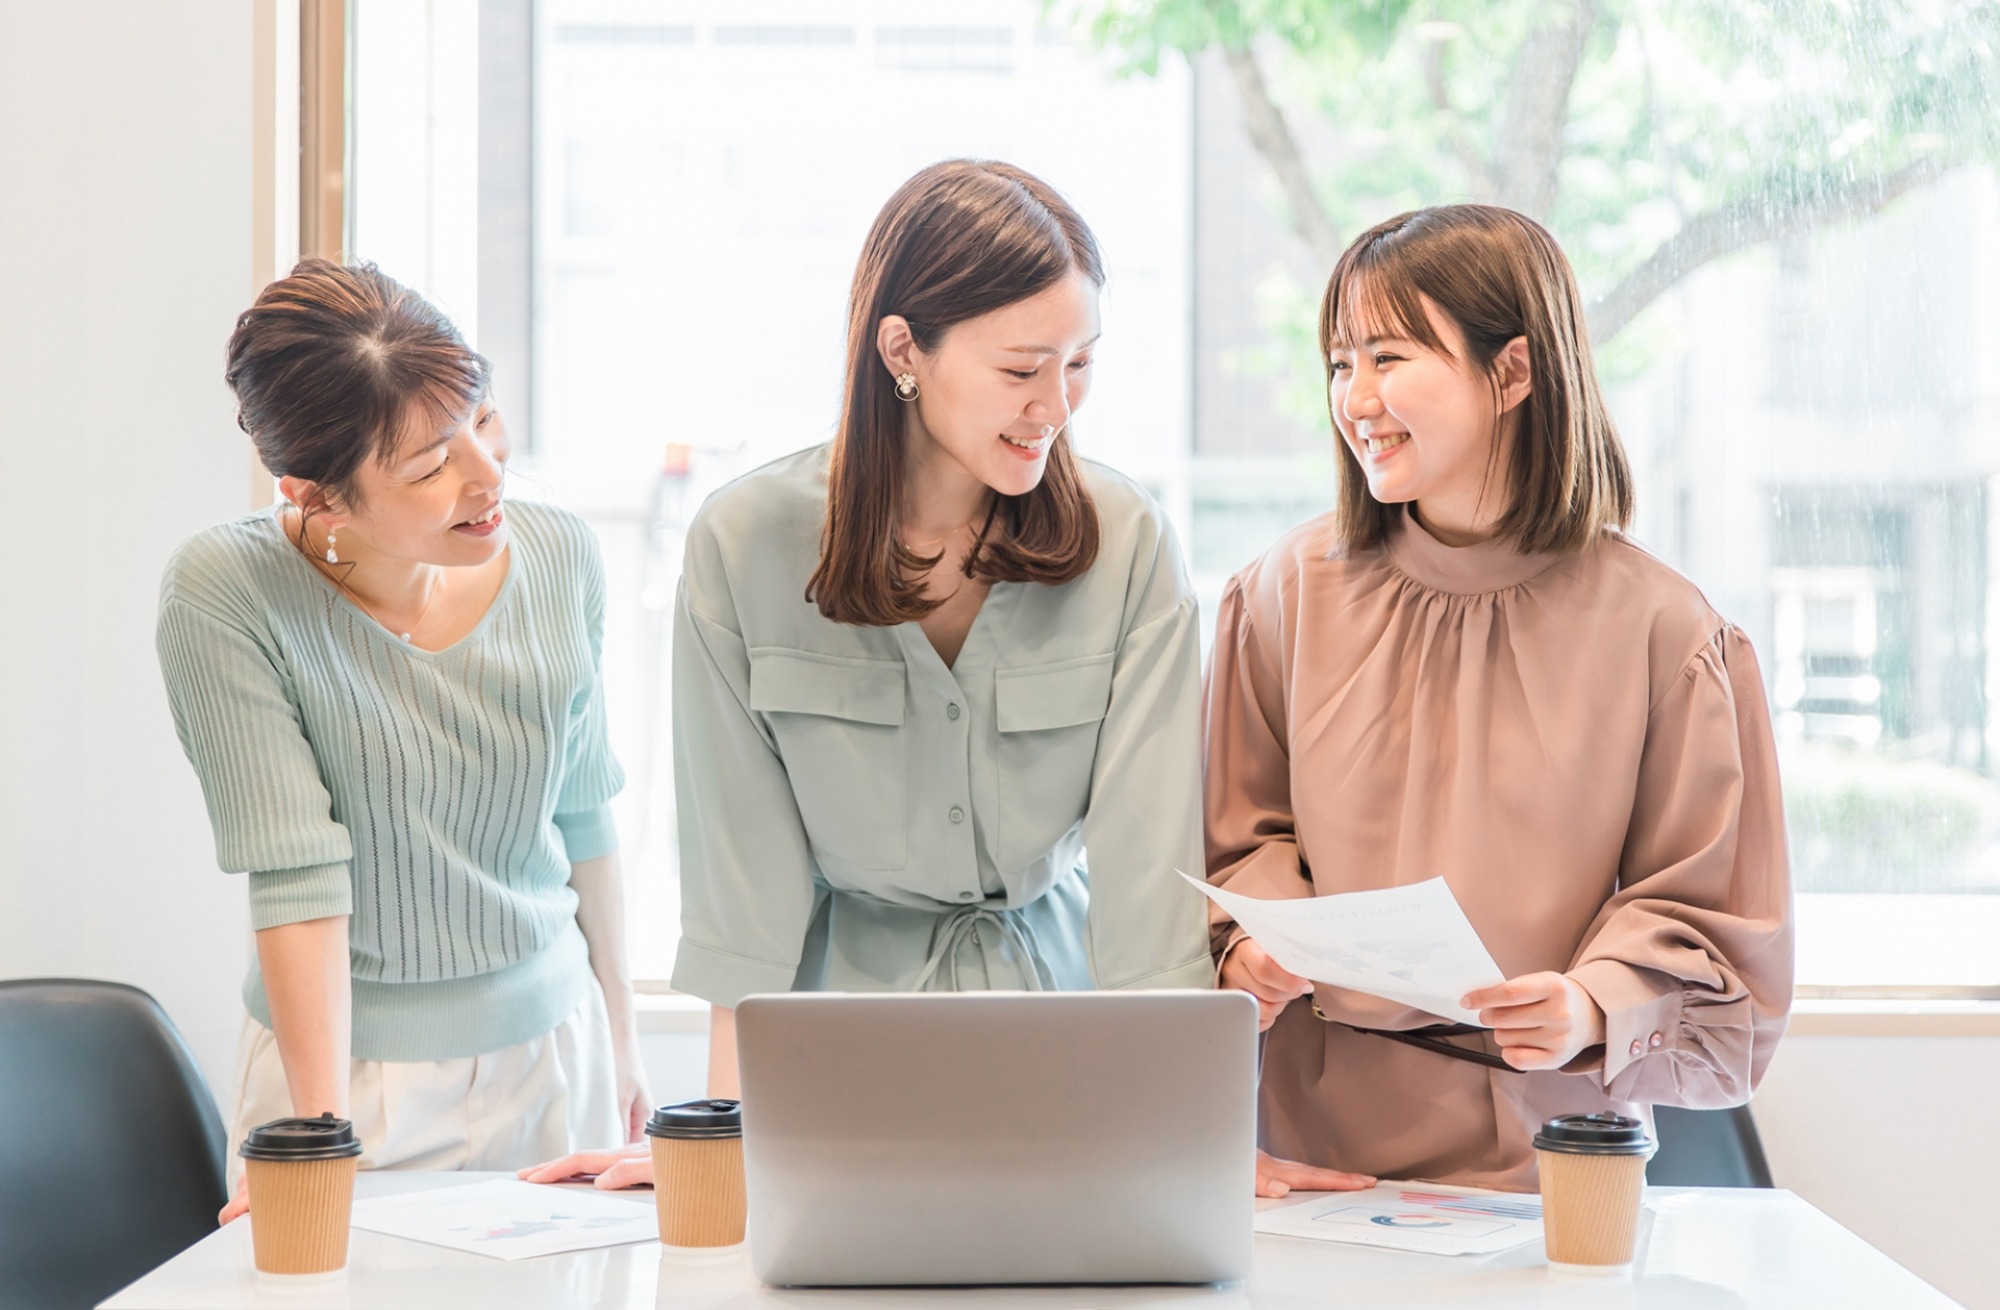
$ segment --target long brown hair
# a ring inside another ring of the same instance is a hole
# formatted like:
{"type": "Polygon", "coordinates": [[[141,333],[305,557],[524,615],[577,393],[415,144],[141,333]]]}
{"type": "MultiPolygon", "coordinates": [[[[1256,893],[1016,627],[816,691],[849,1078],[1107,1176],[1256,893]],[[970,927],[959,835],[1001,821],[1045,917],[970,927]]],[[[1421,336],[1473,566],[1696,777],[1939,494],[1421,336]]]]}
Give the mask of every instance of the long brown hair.
{"type": "MultiPolygon", "coordinates": [[[[348,507],[359,503],[356,475],[366,459],[390,462],[409,423],[422,417],[439,426],[473,408],[487,392],[488,361],[470,349],[450,319],[421,296],[368,264],[347,266],[316,258],[302,261],[287,276],[268,285],[239,317],[228,344],[225,379],[238,398],[238,423],[250,437],[262,463],[276,477],[294,476],[316,484],[331,501],[348,507]]],[[[317,505],[300,506],[299,543],[304,550],[306,525],[317,505]]]]}
{"type": "MultiPolygon", "coordinates": [[[[805,593],[830,620],[866,626],[886,626],[922,618],[941,603],[924,599],[921,575],[942,557],[918,555],[898,539],[895,521],[902,493],[905,409],[877,352],[877,329],[884,315],[902,315],[919,350],[934,352],[951,326],[1037,295],[1078,270],[1100,287],[1105,279],[1095,237],[1076,211],[1048,185],[1017,167],[994,161],[952,160],[925,168],[902,185],[877,215],[857,265],[850,297],[843,407],[832,447],[821,557],[805,593]]],[[[997,581],[1067,582],[1091,568],[1100,543],[1097,515],[1065,430],[1051,439],[1044,477],[1022,496],[999,496],[965,565],[965,575],[997,581]]]]}
{"type": "MultiPolygon", "coordinates": [[[[1553,237],[1535,221],[1503,207],[1466,204],[1420,209],[1383,222],[1354,240],[1336,264],[1322,300],[1319,321],[1320,361],[1327,371],[1330,418],[1333,349],[1351,348],[1360,334],[1394,335],[1448,355],[1424,308],[1426,297],[1459,328],[1475,366],[1500,393],[1495,361],[1510,340],[1525,337],[1530,363],[1531,394],[1522,402],[1510,464],[1504,474],[1508,503],[1495,529],[1524,553],[1584,550],[1608,528],[1628,526],[1634,508],[1630,466],[1596,378],[1575,274],[1553,237]]],[[[1340,476],[1337,530],[1346,549],[1357,551],[1379,546],[1401,508],[1374,500],[1354,453],[1336,436],[1340,476]]]]}

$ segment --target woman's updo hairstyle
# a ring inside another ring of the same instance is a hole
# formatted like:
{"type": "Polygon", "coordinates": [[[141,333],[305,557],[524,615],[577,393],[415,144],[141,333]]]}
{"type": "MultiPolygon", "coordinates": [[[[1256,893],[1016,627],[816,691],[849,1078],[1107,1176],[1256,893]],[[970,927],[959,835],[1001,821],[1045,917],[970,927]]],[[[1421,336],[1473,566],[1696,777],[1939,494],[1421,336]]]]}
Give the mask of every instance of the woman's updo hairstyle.
{"type": "MultiPolygon", "coordinates": [[[[297,477],[318,485],[333,504],[357,504],[355,475],[365,459],[391,463],[405,432],[420,419],[439,429],[472,410],[486,395],[490,368],[439,309],[371,264],[348,266],[316,258],[301,261],[288,276],[269,284],[238,320],[228,344],[225,379],[238,399],[238,423],[251,438],[262,464],[276,477],[297,477]]],[[[318,505],[300,506],[308,516],[318,505]]]]}

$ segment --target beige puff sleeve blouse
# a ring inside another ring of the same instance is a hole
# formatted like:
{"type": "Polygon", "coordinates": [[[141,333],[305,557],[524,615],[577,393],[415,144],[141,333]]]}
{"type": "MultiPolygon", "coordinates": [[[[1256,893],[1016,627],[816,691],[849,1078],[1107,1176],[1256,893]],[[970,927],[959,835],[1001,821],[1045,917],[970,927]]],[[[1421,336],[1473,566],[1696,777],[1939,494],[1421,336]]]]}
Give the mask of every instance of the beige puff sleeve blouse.
{"type": "MultiPolygon", "coordinates": [[[[1537,1185],[1531,1134],[1553,1114],[1655,1104],[1716,1108],[1746,1101],[1768,1063],[1791,1003],[1793,942],[1779,778],[1764,691],[1750,644],[1679,574],[1616,534],[1578,555],[1522,555],[1503,542],[1447,548],[1405,515],[1381,550],[1343,556],[1329,515],[1297,528],[1230,583],[1222,603],[1206,698],[1207,867],[1211,882],[1254,897],[1287,898],[1404,885],[1442,874],[1506,975],[1567,971],[1605,1010],[1608,1040],[1559,1072],[1504,1072],[1354,1030],[1423,1028],[1437,1018],[1372,996],[1319,984],[1315,1001],[1291,1004],[1272,1027],[1264,1061],[1260,1131],[1265,1148],[1284,1157],[1383,1176],[1520,1188],[1537,1185]]],[[[1217,920],[1211,938],[1219,956],[1242,934],[1217,920]]]]}

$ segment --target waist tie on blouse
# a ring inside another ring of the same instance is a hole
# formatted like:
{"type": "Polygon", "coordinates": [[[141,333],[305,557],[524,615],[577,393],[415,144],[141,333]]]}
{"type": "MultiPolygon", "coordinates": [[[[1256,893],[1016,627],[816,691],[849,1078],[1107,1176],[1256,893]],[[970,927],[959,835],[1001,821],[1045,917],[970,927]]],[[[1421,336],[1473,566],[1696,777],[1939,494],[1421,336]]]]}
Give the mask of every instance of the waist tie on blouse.
{"type": "Polygon", "coordinates": [[[947,990],[960,991],[957,959],[959,950],[969,936],[978,944],[977,930],[983,924],[991,926],[1014,952],[1026,991],[1055,990],[1055,979],[1044,963],[1031,927],[1016,913],[980,905],[953,908],[934,931],[930,953],[911,990],[924,992],[935,977],[943,976],[947,990]]]}

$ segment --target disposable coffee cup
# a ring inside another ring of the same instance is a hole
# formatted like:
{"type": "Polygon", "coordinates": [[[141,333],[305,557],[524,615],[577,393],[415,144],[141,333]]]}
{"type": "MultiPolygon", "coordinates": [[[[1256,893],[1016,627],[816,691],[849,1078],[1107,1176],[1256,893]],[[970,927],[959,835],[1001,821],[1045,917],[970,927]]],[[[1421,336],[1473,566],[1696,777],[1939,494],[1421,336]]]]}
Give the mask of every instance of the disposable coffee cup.
{"type": "Polygon", "coordinates": [[[668,1247],[710,1251],[734,1246],[744,1241],[747,1212],[740,1102],[727,1099],[705,1099],[656,1108],[646,1127],[654,1163],[656,1203],[660,1241],[668,1247]]]}
{"type": "Polygon", "coordinates": [[[1561,1116],[1548,1120],[1532,1142],[1538,1155],[1547,1258],[1551,1269],[1564,1274],[1617,1275],[1628,1270],[1634,1258],[1647,1161],[1656,1148],[1641,1121],[1611,1113],[1561,1116]]]}
{"type": "Polygon", "coordinates": [[[245,1161],[255,1266],[262,1274],[289,1275],[329,1274],[346,1265],[354,1180],[362,1148],[350,1122],[327,1115],[277,1120],[251,1129],[238,1151],[245,1161]]]}

